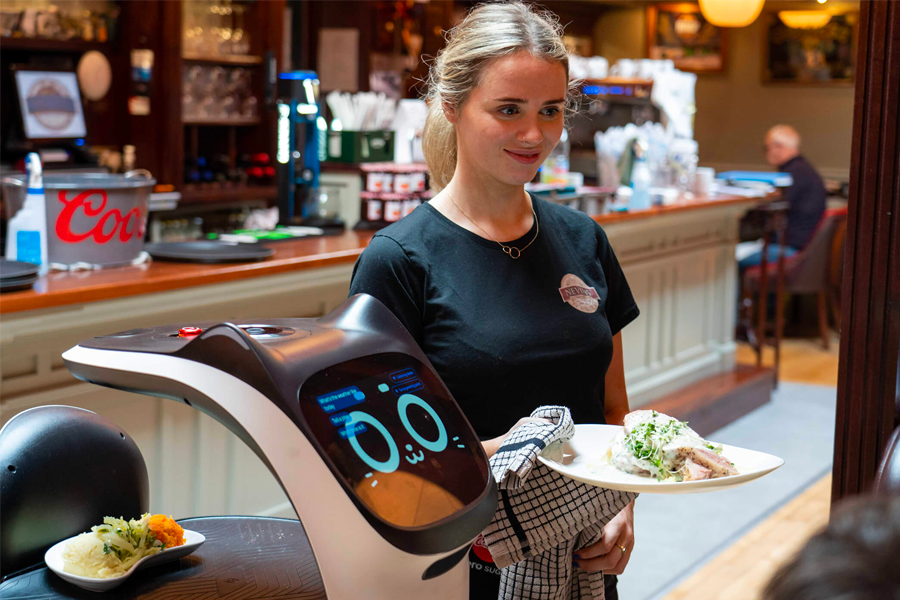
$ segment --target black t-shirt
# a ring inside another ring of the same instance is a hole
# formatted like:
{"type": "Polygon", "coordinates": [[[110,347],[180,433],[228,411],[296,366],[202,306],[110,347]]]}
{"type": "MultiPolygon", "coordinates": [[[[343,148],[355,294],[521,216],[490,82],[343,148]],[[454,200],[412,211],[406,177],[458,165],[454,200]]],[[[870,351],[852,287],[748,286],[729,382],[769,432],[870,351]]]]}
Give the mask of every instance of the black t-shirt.
{"type": "MultiPolygon", "coordinates": [[[[568,405],[576,423],[604,423],[605,376],[612,358],[612,337],[640,314],[625,278],[603,230],[585,214],[531,197],[538,223],[526,235],[508,244],[521,249],[539,233],[520,258],[513,260],[498,245],[456,225],[427,203],[376,235],[355,265],[350,294],[369,293],[389,307],[421,346],[482,440],[504,434],[519,419],[543,404],[568,405]]],[[[470,551],[470,600],[496,600],[500,583],[499,572],[486,550],[478,542],[470,551]]],[[[617,599],[615,576],[605,577],[607,599],[617,599]]]]}
{"type": "Polygon", "coordinates": [[[802,156],[796,156],[779,167],[780,171],[791,174],[794,183],[785,190],[784,195],[789,205],[787,217],[788,221],[785,237],[785,244],[798,250],[803,248],[809,241],[816,229],[825,211],[827,193],[822,179],[811,164],[802,156]]]}
{"type": "Polygon", "coordinates": [[[534,242],[514,261],[498,245],[455,224],[426,202],[402,220],[377,233],[355,266],[350,293],[369,293],[393,311],[423,349],[482,440],[498,436],[539,406],[553,403],[570,407],[575,423],[604,423],[604,378],[612,357],[612,337],[640,314],[621,269],[603,230],[586,214],[531,197],[538,222],[525,236],[508,244],[522,248],[539,232],[534,242]]]}

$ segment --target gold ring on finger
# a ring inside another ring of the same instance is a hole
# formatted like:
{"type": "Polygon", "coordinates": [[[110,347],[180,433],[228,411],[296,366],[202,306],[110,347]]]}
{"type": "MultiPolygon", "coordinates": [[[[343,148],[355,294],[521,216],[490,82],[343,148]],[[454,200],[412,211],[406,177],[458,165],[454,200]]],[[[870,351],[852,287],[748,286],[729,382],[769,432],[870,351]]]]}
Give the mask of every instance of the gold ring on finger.
{"type": "Polygon", "coordinates": [[[618,545],[617,543],[618,548],[623,552],[624,555],[627,552],[626,547],[623,545],[618,545]]]}

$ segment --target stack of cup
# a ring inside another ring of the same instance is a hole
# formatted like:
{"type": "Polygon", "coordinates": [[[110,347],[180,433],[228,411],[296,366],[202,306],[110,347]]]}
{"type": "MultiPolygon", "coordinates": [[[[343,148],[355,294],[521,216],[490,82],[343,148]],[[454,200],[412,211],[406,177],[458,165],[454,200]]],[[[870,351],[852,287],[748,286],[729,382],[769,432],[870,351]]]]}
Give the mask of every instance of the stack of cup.
{"type": "Polygon", "coordinates": [[[693,192],[696,196],[703,197],[709,197],[715,177],[715,169],[708,167],[698,167],[694,173],[693,182],[693,192]]]}

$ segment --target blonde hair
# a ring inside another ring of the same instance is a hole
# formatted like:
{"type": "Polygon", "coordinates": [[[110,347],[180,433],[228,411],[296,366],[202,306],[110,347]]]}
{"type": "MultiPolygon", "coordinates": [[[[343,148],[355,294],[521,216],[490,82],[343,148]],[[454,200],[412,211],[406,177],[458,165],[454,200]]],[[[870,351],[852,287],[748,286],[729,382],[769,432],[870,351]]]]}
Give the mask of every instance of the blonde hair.
{"type": "MultiPolygon", "coordinates": [[[[515,0],[481,5],[471,11],[463,21],[449,32],[446,46],[438,53],[429,70],[426,99],[429,107],[423,134],[423,150],[431,175],[431,187],[436,191],[444,188],[454,175],[457,161],[457,143],[455,126],[448,121],[444,112],[444,105],[459,109],[479,83],[484,70],[491,61],[523,50],[542,60],[559,63],[564,67],[567,79],[569,74],[568,55],[562,36],[563,31],[555,15],[515,0]]],[[[569,84],[567,91],[567,107],[571,106],[572,88],[569,84]]]]}

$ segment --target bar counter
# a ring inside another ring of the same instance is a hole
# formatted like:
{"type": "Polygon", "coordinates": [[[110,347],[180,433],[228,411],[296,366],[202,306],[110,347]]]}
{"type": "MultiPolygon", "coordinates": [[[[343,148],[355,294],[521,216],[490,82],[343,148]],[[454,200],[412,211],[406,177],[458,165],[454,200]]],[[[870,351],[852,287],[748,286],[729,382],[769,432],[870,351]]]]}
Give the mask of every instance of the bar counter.
{"type": "MultiPolygon", "coordinates": [[[[33,406],[56,404],[82,407],[107,417],[132,435],[145,457],[150,477],[151,507],[179,518],[207,515],[247,515],[293,517],[292,509],[276,480],[243,442],[205,414],[177,402],[110,389],[78,381],[67,371],[60,354],[85,339],[134,328],[213,321],[314,317],[330,312],[346,299],[354,263],[374,234],[347,232],[339,236],[270,243],[276,254],[264,261],[238,264],[204,265],[156,261],[149,264],[96,271],[51,274],[41,279],[34,289],[0,295],[0,423],[33,406]]],[[[735,348],[733,337],[737,289],[734,253],[741,214],[762,200],[725,195],[706,200],[684,201],[636,213],[614,213],[597,216],[613,246],[642,314],[623,331],[623,354],[630,404],[635,408],[691,383],[733,368],[735,348]]]]}
{"type": "MultiPolygon", "coordinates": [[[[4,314],[153,293],[282,273],[293,270],[311,269],[341,264],[354,263],[373,236],[373,232],[348,231],[341,235],[270,243],[276,254],[262,262],[212,265],[156,261],[141,265],[71,273],[55,272],[41,278],[31,290],[3,294],[0,298],[0,314],[4,314]]],[[[710,199],[696,200],[681,200],[669,205],[636,212],[615,212],[594,216],[594,220],[604,226],[685,212],[737,204],[746,205],[748,198],[730,195],[717,195],[710,199]]]]}
{"type": "Polygon", "coordinates": [[[262,261],[245,263],[203,264],[157,261],[134,266],[116,267],[95,271],[53,272],[41,278],[31,290],[7,293],[0,297],[0,314],[4,314],[80,303],[93,302],[143,294],[148,294],[277,274],[295,270],[313,269],[342,264],[353,264],[372,238],[374,232],[351,232],[336,236],[328,236],[275,242],[270,244],[276,254],[262,261]]]}

